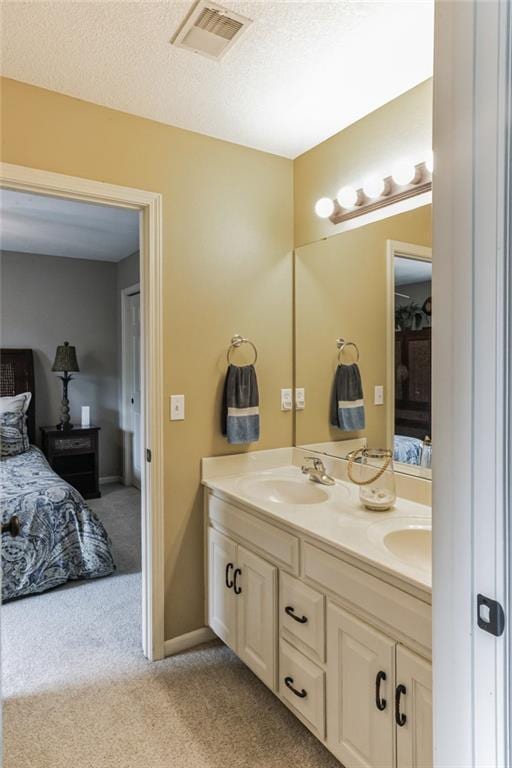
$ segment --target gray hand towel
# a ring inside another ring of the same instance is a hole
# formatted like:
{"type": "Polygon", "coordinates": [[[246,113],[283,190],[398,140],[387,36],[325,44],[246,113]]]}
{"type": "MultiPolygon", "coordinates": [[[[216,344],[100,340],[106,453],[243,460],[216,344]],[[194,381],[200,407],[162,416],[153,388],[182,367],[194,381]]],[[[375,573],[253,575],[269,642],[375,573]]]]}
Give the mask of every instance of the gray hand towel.
{"type": "Polygon", "coordinates": [[[240,366],[230,365],[227,372],[224,388],[221,421],[222,434],[226,436],[230,444],[242,444],[255,442],[259,439],[260,433],[259,406],[259,396],[257,379],[255,369],[253,365],[240,366]]]}
{"type": "Polygon", "coordinates": [[[365,428],[365,415],[361,377],[358,365],[355,363],[350,365],[338,365],[333,382],[331,405],[331,425],[345,431],[357,431],[365,428]]]}

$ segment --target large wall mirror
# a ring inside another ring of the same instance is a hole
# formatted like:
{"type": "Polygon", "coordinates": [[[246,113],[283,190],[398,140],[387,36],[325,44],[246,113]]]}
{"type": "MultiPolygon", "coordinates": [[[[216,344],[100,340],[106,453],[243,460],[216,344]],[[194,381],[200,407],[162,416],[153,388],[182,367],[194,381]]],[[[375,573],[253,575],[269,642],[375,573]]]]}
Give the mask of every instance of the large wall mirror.
{"type": "Polygon", "coordinates": [[[363,444],[376,448],[386,447],[393,450],[397,470],[430,478],[431,444],[431,343],[432,303],[431,207],[430,203],[295,249],[295,386],[305,392],[304,408],[296,411],[296,445],[331,455],[345,457],[350,450],[363,444]]]}

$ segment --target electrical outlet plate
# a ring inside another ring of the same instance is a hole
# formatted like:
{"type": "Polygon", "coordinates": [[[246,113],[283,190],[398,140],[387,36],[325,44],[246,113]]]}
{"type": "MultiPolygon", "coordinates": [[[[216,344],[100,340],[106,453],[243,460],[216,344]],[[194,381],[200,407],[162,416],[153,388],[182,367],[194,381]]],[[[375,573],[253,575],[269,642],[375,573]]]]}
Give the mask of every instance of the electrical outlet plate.
{"type": "Polygon", "coordinates": [[[295,388],[295,406],[297,410],[304,410],[305,406],[305,388],[295,388]]]}
{"type": "Polygon", "coordinates": [[[384,403],[384,388],[382,385],[378,385],[374,387],[374,405],[383,405],[384,403]]]}
{"type": "Polygon", "coordinates": [[[293,405],[292,400],[292,392],[291,388],[281,389],[281,411],[288,411],[292,410],[293,405]]]}

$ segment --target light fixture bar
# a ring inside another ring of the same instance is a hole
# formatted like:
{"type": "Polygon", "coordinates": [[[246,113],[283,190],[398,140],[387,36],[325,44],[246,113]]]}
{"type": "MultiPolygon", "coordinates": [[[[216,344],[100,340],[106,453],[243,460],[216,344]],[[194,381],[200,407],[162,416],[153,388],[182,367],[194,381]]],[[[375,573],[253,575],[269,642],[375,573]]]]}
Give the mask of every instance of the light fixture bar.
{"type": "MultiPolygon", "coordinates": [[[[329,198],[322,198],[324,218],[328,218],[334,224],[339,224],[343,222],[406,199],[430,191],[432,187],[432,173],[427,164],[427,160],[413,166],[415,173],[409,175],[412,177],[409,183],[399,184],[392,175],[382,178],[382,192],[375,197],[370,197],[368,192],[372,193],[372,185],[366,184],[366,192],[364,185],[357,189],[354,188],[356,197],[353,205],[344,208],[337,198],[332,201],[333,209],[331,214],[327,215],[329,198]]],[[[347,190],[353,190],[349,187],[343,187],[338,196],[348,201],[355,196],[348,194],[347,190]]],[[[379,185],[374,184],[374,190],[379,185]]]]}

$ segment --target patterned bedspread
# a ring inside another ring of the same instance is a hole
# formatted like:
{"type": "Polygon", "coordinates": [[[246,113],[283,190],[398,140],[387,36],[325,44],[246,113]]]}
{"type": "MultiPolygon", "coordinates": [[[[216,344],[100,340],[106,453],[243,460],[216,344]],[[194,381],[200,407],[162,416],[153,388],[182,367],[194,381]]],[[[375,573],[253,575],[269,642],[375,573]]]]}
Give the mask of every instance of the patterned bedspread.
{"type": "Polygon", "coordinates": [[[417,438],[397,435],[394,436],[394,460],[398,462],[414,465],[419,465],[420,461],[422,441],[417,438]]]}
{"type": "Polygon", "coordinates": [[[0,505],[2,522],[7,522],[13,514],[20,518],[21,530],[19,536],[13,538],[8,534],[2,535],[2,596],[4,601],[17,597],[41,592],[73,579],[101,577],[112,573],[115,568],[108,536],[101,522],[88,506],[78,492],[55,474],[38,448],[31,445],[28,451],[16,456],[1,458],[0,463],[0,505]]]}

